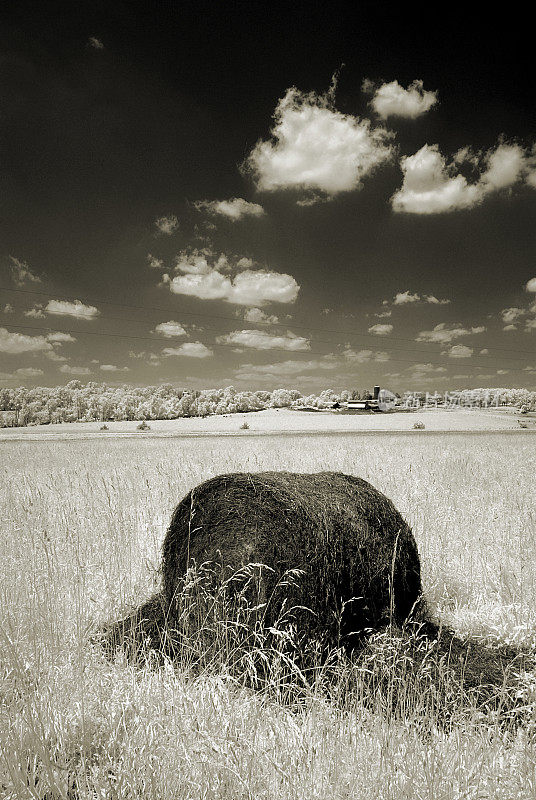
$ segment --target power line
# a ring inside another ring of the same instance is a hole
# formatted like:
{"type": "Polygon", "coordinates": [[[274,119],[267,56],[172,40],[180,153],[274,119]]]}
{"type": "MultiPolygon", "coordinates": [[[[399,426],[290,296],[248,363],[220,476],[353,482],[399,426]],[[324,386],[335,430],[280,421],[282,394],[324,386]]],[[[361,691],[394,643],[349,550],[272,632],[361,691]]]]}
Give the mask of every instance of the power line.
{"type": "MultiPolygon", "coordinates": [[[[429,354],[429,351],[422,348],[397,347],[393,344],[391,338],[382,339],[377,336],[356,333],[350,334],[346,333],[344,338],[359,338],[364,337],[368,339],[374,339],[375,343],[384,342],[388,349],[405,352],[413,352],[422,354],[423,358],[428,358],[429,354]]],[[[98,319],[119,321],[126,322],[139,323],[139,320],[125,317],[108,316],[98,319]]],[[[315,337],[315,343],[320,343],[330,345],[339,345],[338,341],[319,339],[315,337]]],[[[222,335],[221,329],[204,326],[201,330],[201,332],[208,331],[222,335]]],[[[395,341],[404,341],[413,342],[416,340],[395,337],[395,341]]],[[[52,316],[66,316],[57,312],[48,312],[46,313],[52,316]]],[[[524,356],[509,356],[515,360],[524,360],[524,356]]],[[[436,342],[431,344],[441,344],[445,346],[451,343],[447,342],[436,342]]],[[[86,318],[81,315],[80,319],[89,321],[90,317],[86,318]]],[[[165,337],[169,341],[174,337],[165,337]]],[[[15,307],[19,309],[23,309],[19,306],[15,307]]],[[[523,351],[511,351],[514,352],[525,352],[523,351]]],[[[258,323],[251,323],[252,325],[256,325],[258,323]]],[[[294,327],[301,327],[299,326],[291,325],[294,327]]],[[[115,334],[110,334],[108,335],[112,336],[115,334]]],[[[11,326],[14,327],[15,323],[11,326]]],[[[104,332],[102,335],[106,335],[104,332]]],[[[494,350],[499,348],[493,348],[494,350]]]]}
{"type": "MultiPolygon", "coordinates": [[[[171,344],[171,339],[163,337],[148,337],[123,334],[106,333],[94,331],[80,331],[73,329],[63,329],[61,332],[77,336],[84,335],[157,342],[171,344]]],[[[292,356],[304,355],[324,357],[333,354],[307,350],[291,350],[284,348],[271,348],[264,350],[244,347],[244,352],[262,352],[266,353],[279,352],[292,356]]],[[[357,361],[353,363],[409,363],[415,365],[419,363],[414,359],[404,359],[390,358],[385,360],[379,359],[371,359],[367,362],[357,361]]],[[[12,324],[8,327],[47,332],[55,332],[57,327],[44,327],[12,324]]],[[[489,369],[490,364],[478,364],[472,363],[468,366],[489,369]]],[[[210,348],[222,348],[227,349],[229,344],[210,344],[210,348]]],[[[428,363],[434,363],[444,365],[445,361],[438,361],[428,357],[428,363]]],[[[521,372],[526,370],[508,366],[509,371],[521,372]]],[[[375,354],[386,352],[383,350],[378,350],[375,354]]],[[[344,357],[344,353],[338,353],[339,357],[344,357]]],[[[347,365],[351,366],[352,362],[349,360],[347,365]]]]}
{"type": "MultiPolygon", "coordinates": [[[[175,313],[184,316],[226,320],[235,323],[246,320],[240,317],[187,311],[154,306],[144,306],[121,303],[105,300],[87,298],[79,295],[75,296],[66,296],[62,293],[64,298],[69,301],[74,302],[82,300],[88,303],[106,305],[136,310],[160,312],[168,314],[175,313]]],[[[371,339],[378,343],[378,335],[372,334],[357,333],[354,331],[350,331],[316,327],[304,324],[295,323],[294,321],[273,323],[264,321],[258,321],[251,324],[269,327],[289,328],[289,327],[325,333],[333,333],[343,337],[371,339]]],[[[0,287],[0,291],[5,291],[50,297],[52,293],[33,290],[28,290],[6,287],[0,287]]],[[[534,350],[528,351],[511,348],[494,347],[493,350],[509,353],[520,353],[532,356],[536,355],[534,350]]],[[[414,343],[417,340],[404,337],[396,336],[396,340],[414,343]]],[[[136,320],[120,317],[106,317],[110,319],[139,322],[136,320]]],[[[448,342],[428,342],[432,344],[448,345],[448,342]]],[[[415,352],[427,353],[426,351],[414,348],[415,352]]],[[[408,348],[394,348],[398,349],[410,349],[408,348]]],[[[328,344],[333,342],[323,341],[328,344]]],[[[208,328],[206,330],[217,330],[208,328]]]]}

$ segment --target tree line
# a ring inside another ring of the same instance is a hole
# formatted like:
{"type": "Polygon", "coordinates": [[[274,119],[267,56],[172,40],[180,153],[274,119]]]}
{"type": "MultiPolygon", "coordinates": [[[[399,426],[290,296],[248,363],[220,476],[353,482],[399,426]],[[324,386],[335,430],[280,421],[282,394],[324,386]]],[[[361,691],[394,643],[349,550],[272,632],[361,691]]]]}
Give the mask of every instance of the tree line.
{"type": "MultiPolygon", "coordinates": [[[[157,386],[137,387],[128,385],[110,386],[104,383],[90,382],[83,384],[78,380],[73,380],[63,386],[24,388],[0,388],[0,426],[19,426],[94,421],[173,419],[183,417],[204,417],[209,415],[256,411],[268,408],[298,408],[327,409],[338,403],[370,397],[369,391],[347,390],[338,392],[328,388],[318,394],[303,395],[299,390],[278,388],[274,390],[240,391],[231,386],[221,389],[179,389],[168,383],[157,386]]],[[[524,410],[536,410],[536,392],[523,389],[476,389],[463,391],[464,404],[481,406],[490,405],[489,398],[493,397],[494,404],[511,405],[524,410]]],[[[402,399],[418,393],[407,392],[402,399]]]]}

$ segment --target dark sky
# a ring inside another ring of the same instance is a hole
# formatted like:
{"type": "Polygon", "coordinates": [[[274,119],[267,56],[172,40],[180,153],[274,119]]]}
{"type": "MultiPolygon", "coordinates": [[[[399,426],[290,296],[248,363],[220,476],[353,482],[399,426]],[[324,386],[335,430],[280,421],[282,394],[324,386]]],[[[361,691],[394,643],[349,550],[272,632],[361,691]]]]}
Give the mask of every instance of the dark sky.
{"type": "Polygon", "coordinates": [[[0,379],[3,385],[53,385],[71,380],[237,387],[366,388],[378,382],[397,390],[536,385],[536,171],[534,89],[525,61],[533,47],[533,21],[515,12],[471,20],[463,8],[436,9],[373,3],[348,4],[153,2],[28,2],[4,3],[0,12],[0,177],[0,379]]]}

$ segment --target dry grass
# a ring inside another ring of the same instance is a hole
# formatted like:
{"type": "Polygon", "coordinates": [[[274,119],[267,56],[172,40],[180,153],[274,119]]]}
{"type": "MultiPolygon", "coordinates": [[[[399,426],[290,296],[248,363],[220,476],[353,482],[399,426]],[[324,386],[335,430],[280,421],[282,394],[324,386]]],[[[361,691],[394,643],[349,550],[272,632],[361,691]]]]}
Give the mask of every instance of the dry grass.
{"type": "MultiPolygon", "coordinates": [[[[173,507],[193,486],[217,473],[282,468],[294,471],[339,470],[365,478],[391,498],[413,528],[421,554],[424,588],[435,609],[457,632],[493,645],[506,644],[536,650],[536,568],[533,556],[536,536],[532,444],[518,436],[445,437],[416,433],[411,437],[311,437],[305,441],[229,439],[200,441],[153,440],[2,444],[1,498],[3,571],[0,580],[2,615],[0,659],[0,796],[19,798],[279,798],[526,798],[534,795],[536,754],[533,733],[534,680],[529,673],[518,684],[526,708],[522,725],[511,729],[500,726],[496,715],[459,695],[448,695],[455,724],[442,726],[443,701],[414,680],[405,642],[396,634],[373,640],[367,658],[351,670],[328,664],[339,680],[328,699],[322,677],[305,682],[297,704],[278,702],[277,692],[251,692],[219,664],[218,669],[194,671],[187,660],[176,669],[135,667],[120,658],[111,664],[89,640],[99,625],[149,597],[159,588],[160,545],[173,507]]],[[[421,663],[428,664],[425,644],[421,663]]]]}

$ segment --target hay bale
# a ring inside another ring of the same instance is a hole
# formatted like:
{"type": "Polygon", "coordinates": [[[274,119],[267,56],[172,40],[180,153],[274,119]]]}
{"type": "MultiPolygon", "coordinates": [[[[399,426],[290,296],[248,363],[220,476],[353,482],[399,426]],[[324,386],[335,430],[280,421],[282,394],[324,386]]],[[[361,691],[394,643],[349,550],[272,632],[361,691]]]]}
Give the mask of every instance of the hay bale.
{"type": "Polygon", "coordinates": [[[329,645],[342,643],[352,648],[366,630],[381,628],[387,621],[402,625],[419,605],[421,597],[420,563],[416,544],[410,528],[389,499],[362,479],[339,473],[298,474],[282,472],[232,474],[215,477],[192,490],[175,509],[163,546],[163,593],[170,610],[169,619],[180,617],[179,600],[184,589],[184,576],[191,565],[216,564],[222,581],[248,564],[266,565],[251,584],[258,594],[250,602],[261,604],[263,622],[267,627],[277,622],[283,610],[293,608],[292,619],[303,634],[329,645]],[[291,570],[300,570],[299,577],[289,581],[284,578],[291,570]]]}

